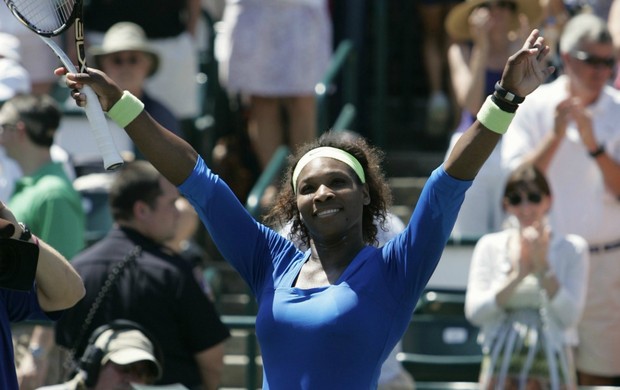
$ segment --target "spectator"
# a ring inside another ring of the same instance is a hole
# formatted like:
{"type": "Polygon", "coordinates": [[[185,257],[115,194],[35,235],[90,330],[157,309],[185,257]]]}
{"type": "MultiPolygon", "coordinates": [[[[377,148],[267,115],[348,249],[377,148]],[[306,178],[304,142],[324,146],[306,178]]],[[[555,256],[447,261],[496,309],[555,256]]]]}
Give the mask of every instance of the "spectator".
{"type": "Polygon", "coordinates": [[[98,326],[120,318],[133,321],[147,328],[161,344],[163,355],[163,375],[158,384],[180,383],[189,388],[201,387],[206,390],[214,390],[218,386],[223,365],[223,346],[230,333],[221,322],[215,308],[196,281],[190,264],[163,245],[174,236],[178,225],[179,213],[175,206],[178,190],[145,161],[138,160],[124,165],[118,173],[110,188],[109,201],[116,226],[101,240],[78,255],[72,263],[87,285],[87,295],[79,304],[65,314],[56,327],[56,342],[74,352],[72,356],[80,356],[85,348],[85,337],[98,326]]]}
{"type": "MultiPolygon", "coordinates": [[[[494,92],[494,84],[500,78],[507,58],[521,45],[517,33],[520,27],[519,17],[524,14],[531,24],[535,25],[542,10],[537,0],[467,0],[451,10],[447,17],[445,27],[449,35],[454,41],[449,47],[448,58],[452,83],[461,113],[461,119],[452,137],[446,158],[462,134],[473,122],[486,96],[494,92]]],[[[482,169],[473,185],[467,193],[452,233],[455,238],[477,239],[480,235],[500,230],[504,219],[504,212],[501,206],[502,188],[506,174],[500,163],[500,147],[498,145],[482,169]]]]}
{"type": "Polygon", "coordinates": [[[617,89],[620,89],[620,63],[618,60],[620,57],[620,1],[614,0],[611,5],[607,22],[608,27],[612,36],[614,45],[614,50],[617,61],[615,67],[615,77],[613,82],[613,86],[617,89]]]}
{"type": "Polygon", "coordinates": [[[446,83],[449,68],[446,53],[450,43],[450,38],[444,27],[445,19],[454,6],[462,2],[464,0],[423,0],[418,2],[417,9],[422,30],[422,48],[424,67],[428,81],[429,95],[426,118],[426,132],[432,136],[443,136],[450,119],[452,103],[448,97],[451,93],[451,86],[446,83]]]}
{"type": "MultiPolygon", "coordinates": [[[[67,176],[61,163],[52,161],[50,149],[62,115],[55,101],[47,95],[18,95],[7,101],[0,110],[0,124],[3,130],[0,140],[6,151],[7,155],[18,163],[23,175],[15,184],[15,189],[9,200],[9,204],[15,215],[32,229],[36,234],[55,248],[67,259],[71,259],[85,244],[85,218],[80,197],[67,176]]],[[[46,383],[56,383],[59,379],[59,367],[49,364],[58,360],[55,356],[58,352],[53,343],[53,333],[50,326],[21,324],[13,329],[17,345],[16,350],[18,374],[21,389],[31,389],[46,383]]]]}
{"type": "MultiPolygon", "coordinates": [[[[88,21],[85,25],[87,29],[85,36],[87,45],[99,46],[104,38],[104,34],[117,22],[132,22],[143,28],[152,49],[158,53],[160,61],[157,73],[147,80],[146,90],[155,98],[171,109],[177,118],[182,121],[195,118],[199,114],[198,97],[198,85],[196,81],[198,70],[198,59],[195,33],[201,11],[200,0],[165,0],[161,1],[145,0],[92,0],[84,3],[84,19],[88,21]]],[[[68,45],[69,50],[73,50],[74,45],[68,45]]],[[[72,39],[69,33],[68,38],[72,39]]]]}
{"type": "Polygon", "coordinates": [[[0,202],[0,249],[2,253],[3,273],[0,288],[0,335],[0,348],[2,355],[0,359],[0,389],[18,389],[14,358],[13,346],[10,340],[11,334],[11,323],[29,320],[41,320],[50,321],[57,320],[64,310],[72,306],[84,296],[84,286],[78,275],[61,254],[41,239],[37,239],[23,224],[18,224],[16,218],[4,203],[0,202]],[[17,261],[22,266],[7,269],[4,265],[10,261],[17,261]],[[32,265],[33,270],[27,270],[25,264],[32,265]],[[6,283],[11,283],[12,287],[6,287],[6,283]],[[16,272],[9,275],[9,269],[16,272]]]}
{"type": "MultiPolygon", "coordinates": [[[[331,21],[326,0],[296,2],[286,1],[228,1],[223,15],[222,28],[217,37],[216,48],[222,84],[230,94],[240,94],[249,101],[248,128],[251,143],[262,170],[266,167],[279,145],[287,144],[292,151],[298,146],[313,139],[317,134],[315,93],[314,89],[325,73],[331,54],[331,21]],[[282,110],[286,115],[286,127],[282,119],[282,110]]],[[[328,129],[318,129],[322,132],[328,129]]]]}
{"type": "MultiPolygon", "coordinates": [[[[143,30],[139,25],[129,22],[119,22],[110,27],[104,36],[101,46],[90,46],[89,53],[93,58],[93,64],[108,74],[122,89],[127,90],[142,100],[148,113],[168,129],[178,135],[183,137],[179,122],[173,113],[157,99],[153,98],[145,89],[145,84],[148,79],[157,73],[160,61],[157,52],[149,45],[143,30]]],[[[133,151],[140,157],[138,149],[133,151]]]]}
{"type": "MultiPolygon", "coordinates": [[[[356,389],[376,387],[381,366],[409,325],[414,307],[439,261],[466,190],[506,129],[518,105],[509,100],[509,95],[490,97],[480,111],[478,119],[460,140],[449,159],[430,176],[406,229],[380,249],[375,247],[377,229],[374,221],[384,219],[390,200],[388,184],[382,174],[379,153],[362,140],[351,142],[322,138],[299,149],[290,162],[283,188],[269,217],[274,226],[293,221],[291,232],[312,249],[304,253],[296,249],[293,243],[251,217],[226,184],[210,170],[194,148],[166,130],[145,113],[141,102],[115,85],[106,74],[94,69],[87,73],[67,73],[66,69],[57,68],[56,75],[66,75],[65,82],[70,89],[79,89],[88,84],[98,94],[103,107],[127,132],[145,155],[164,176],[178,187],[195,208],[224,257],[239,272],[255,294],[258,302],[257,331],[263,362],[263,388],[286,388],[294,384],[300,388],[321,388],[356,389]]],[[[534,29],[519,51],[508,59],[500,85],[515,96],[528,95],[555,70],[545,65],[549,47],[534,29]]],[[[85,95],[77,91],[71,95],[82,106],[85,102],[85,95]]]]}
{"type": "MultiPolygon", "coordinates": [[[[0,106],[6,101],[18,94],[28,94],[31,90],[30,76],[27,71],[20,63],[21,58],[20,51],[21,47],[17,37],[4,33],[0,33],[0,106]]],[[[12,159],[7,156],[4,147],[0,145],[0,201],[7,202],[14,189],[15,182],[23,175],[18,164],[12,159]]]]}
{"type": "Polygon", "coordinates": [[[24,175],[18,182],[10,200],[10,206],[17,217],[29,225],[35,233],[58,249],[65,257],[70,259],[84,247],[84,213],[79,195],[74,189],[61,164],[52,161],[50,151],[61,117],[61,113],[55,101],[49,96],[20,95],[16,96],[5,103],[0,110],[0,123],[3,127],[0,143],[4,146],[8,155],[18,163],[24,175]]]}
{"type": "Polygon", "coordinates": [[[620,385],[620,361],[617,357],[620,350],[620,315],[620,290],[617,282],[620,278],[620,202],[620,131],[616,128],[620,120],[620,93],[609,85],[615,61],[612,39],[605,21],[592,14],[581,14],[573,17],[565,26],[559,44],[559,48],[565,74],[549,84],[544,85],[522,104],[503,143],[502,158],[507,167],[515,167],[524,160],[533,162],[548,178],[554,197],[554,206],[550,214],[550,225],[557,235],[576,234],[585,238],[589,245],[591,261],[585,310],[579,326],[579,344],[576,355],[576,365],[579,372],[580,385],[620,385]]]}
{"type": "Polygon", "coordinates": [[[17,94],[25,94],[31,92],[31,80],[29,72],[22,66],[21,45],[16,36],[9,34],[0,32],[0,102],[4,102],[17,94]]]}
{"type": "Polygon", "coordinates": [[[484,358],[480,380],[481,389],[515,389],[519,388],[546,389],[577,389],[572,349],[577,346],[577,324],[582,314],[585,301],[589,254],[587,244],[583,238],[573,235],[558,235],[548,226],[546,216],[552,205],[552,195],[544,175],[532,165],[526,164],[513,171],[509,177],[504,190],[503,204],[507,212],[514,220],[514,226],[498,232],[485,235],[476,243],[471,264],[465,304],[466,316],[475,325],[481,327],[480,337],[483,347],[484,358]]]}
{"type": "MultiPolygon", "coordinates": [[[[13,47],[14,43],[19,44],[19,60],[29,75],[29,82],[28,93],[38,94],[50,94],[56,80],[53,74],[53,69],[57,67],[60,63],[54,52],[47,45],[43,40],[27,28],[24,28],[21,22],[16,19],[7,7],[0,7],[0,53],[4,52],[8,49],[13,47]],[[10,40],[15,42],[10,42],[4,37],[11,37],[10,40]]],[[[59,38],[50,38],[57,41],[59,38]]]]}
{"type": "Polygon", "coordinates": [[[95,390],[118,389],[130,389],[132,384],[153,384],[162,374],[162,361],[161,352],[157,347],[157,342],[151,338],[145,328],[134,322],[123,320],[115,320],[96,329],[89,338],[84,354],[80,358],[79,370],[69,381],[62,384],[39,388],[39,390],[95,390]]]}

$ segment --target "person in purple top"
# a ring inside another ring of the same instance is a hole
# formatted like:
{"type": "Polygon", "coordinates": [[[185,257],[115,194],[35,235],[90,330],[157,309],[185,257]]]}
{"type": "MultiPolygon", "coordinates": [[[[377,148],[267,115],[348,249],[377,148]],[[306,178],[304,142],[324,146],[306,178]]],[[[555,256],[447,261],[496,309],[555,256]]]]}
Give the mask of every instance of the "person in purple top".
{"type": "Polygon", "coordinates": [[[291,159],[285,182],[270,216],[270,221],[293,221],[292,233],[300,236],[310,249],[304,253],[270,227],[253,219],[226,184],[206,166],[205,162],[191,146],[162,127],[143,111],[140,101],[114,84],[103,72],[93,69],[81,74],[69,73],[63,68],[56,69],[56,75],[66,75],[66,82],[79,106],[85,104],[85,97],[78,89],[89,84],[98,95],[103,108],[114,121],[124,128],[145,156],[193,205],[225,259],[240,273],[256,296],[258,307],[256,329],[261,348],[264,371],[262,389],[376,389],[381,365],[408,327],[415,304],[438,262],[467,189],[508,126],[520,100],[539,86],[554,69],[544,62],[549,48],[535,29],[522,46],[508,61],[497,92],[483,105],[477,120],[461,138],[448,160],[433,172],[421,194],[409,223],[404,231],[379,248],[372,246],[378,233],[373,221],[384,219],[389,203],[389,188],[379,166],[378,151],[363,142],[341,142],[326,135],[300,149],[291,159]]]}

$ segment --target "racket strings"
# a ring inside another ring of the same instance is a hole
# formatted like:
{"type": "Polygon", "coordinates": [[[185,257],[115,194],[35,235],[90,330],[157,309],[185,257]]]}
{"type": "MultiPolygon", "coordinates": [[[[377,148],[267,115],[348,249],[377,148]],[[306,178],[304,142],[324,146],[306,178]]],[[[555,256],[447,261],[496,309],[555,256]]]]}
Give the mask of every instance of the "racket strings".
{"type": "Polygon", "coordinates": [[[22,18],[35,28],[41,32],[51,34],[65,26],[72,15],[75,5],[75,0],[13,0],[7,2],[8,6],[19,13],[22,18]]]}

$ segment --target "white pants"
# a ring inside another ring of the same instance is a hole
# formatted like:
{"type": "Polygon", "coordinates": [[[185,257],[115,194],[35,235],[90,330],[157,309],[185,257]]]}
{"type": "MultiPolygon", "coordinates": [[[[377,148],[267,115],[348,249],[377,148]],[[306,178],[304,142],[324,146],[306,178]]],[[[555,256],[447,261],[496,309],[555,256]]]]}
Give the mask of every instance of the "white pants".
{"type": "Polygon", "coordinates": [[[620,376],[620,248],[606,252],[590,254],[590,269],[584,314],[578,326],[579,342],[576,353],[576,365],[578,370],[586,373],[604,376],[620,376]]]}

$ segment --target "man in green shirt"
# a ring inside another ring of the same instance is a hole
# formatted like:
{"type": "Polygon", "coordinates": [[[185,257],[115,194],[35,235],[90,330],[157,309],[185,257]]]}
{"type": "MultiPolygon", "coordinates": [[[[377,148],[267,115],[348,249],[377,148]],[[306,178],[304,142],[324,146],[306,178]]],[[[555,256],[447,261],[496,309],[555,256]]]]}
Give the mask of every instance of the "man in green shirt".
{"type": "MultiPolygon", "coordinates": [[[[69,260],[85,246],[85,217],[79,193],[75,190],[62,165],[52,160],[50,149],[61,118],[61,113],[55,101],[50,96],[18,95],[7,101],[0,109],[0,142],[5,148],[7,155],[15,160],[24,174],[15,184],[15,189],[9,200],[9,206],[18,220],[26,224],[32,232],[54,247],[69,260]]],[[[28,350],[18,363],[18,379],[22,389],[34,388],[43,384],[48,367],[48,354],[53,345],[53,329],[48,327],[35,326],[26,346],[28,350]]]]}

